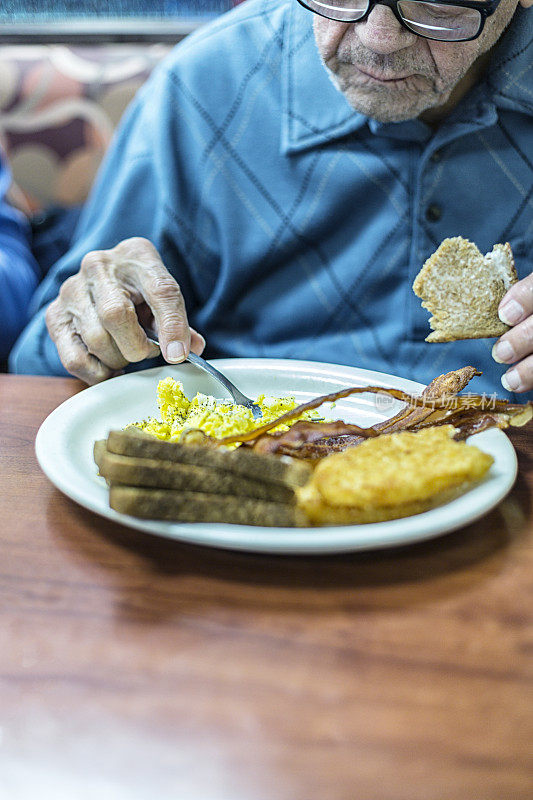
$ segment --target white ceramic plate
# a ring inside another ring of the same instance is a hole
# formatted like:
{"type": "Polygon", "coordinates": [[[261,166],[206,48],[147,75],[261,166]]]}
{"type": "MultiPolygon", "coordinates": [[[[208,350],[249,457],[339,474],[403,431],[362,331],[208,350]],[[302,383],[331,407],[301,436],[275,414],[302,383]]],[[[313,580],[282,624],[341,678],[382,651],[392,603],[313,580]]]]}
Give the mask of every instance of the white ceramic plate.
{"type": "MultiPolygon", "coordinates": [[[[401,545],[431,538],[465,525],[482,516],[506,495],[514,483],[517,465],[514,449],[505,434],[496,428],[471,437],[472,441],[495,459],[487,479],[465,495],[443,506],[412,517],[374,524],[317,528],[275,528],[206,523],[176,523],[138,519],[109,509],[107,485],[97,474],[92,455],[93,441],[106,437],[109,431],[158,413],[156,391],[158,380],[169,375],[182,381],[187,395],[191,398],[198,391],[220,397],[225,393],[214,380],[191,364],[156,368],[115,378],[87,389],[69,399],[52,412],[43,423],[36,438],[36,454],[42,469],[59,490],[87,509],[131,528],[187,542],[217,547],[270,553],[315,554],[369,549],[401,545]]],[[[312,362],[268,359],[222,359],[213,361],[248,396],[255,397],[261,393],[272,395],[294,395],[299,403],[350,385],[385,385],[418,394],[423,387],[412,381],[368,370],[312,362]]],[[[325,416],[368,426],[394,415],[403,405],[385,396],[359,394],[338,402],[332,412],[325,406],[325,416]]]]}

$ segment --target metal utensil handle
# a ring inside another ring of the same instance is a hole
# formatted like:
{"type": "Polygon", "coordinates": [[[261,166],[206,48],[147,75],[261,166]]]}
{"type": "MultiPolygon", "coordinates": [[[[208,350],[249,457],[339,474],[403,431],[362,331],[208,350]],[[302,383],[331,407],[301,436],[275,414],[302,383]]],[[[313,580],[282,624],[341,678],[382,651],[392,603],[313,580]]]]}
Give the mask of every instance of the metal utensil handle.
{"type": "Polygon", "coordinates": [[[224,385],[232,397],[235,403],[239,405],[245,405],[250,402],[250,399],[243,394],[220,372],[201,357],[190,351],[187,360],[203,370],[224,385]]]}
{"type": "MultiPolygon", "coordinates": [[[[203,370],[222,384],[230,394],[235,404],[244,406],[252,409],[254,416],[260,416],[262,412],[259,406],[241,392],[230,382],[228,378],[202,358],[194,353],[190,351],[186,360],[203,370]]],[[[156,332],[148,327],[143,328],[149,341],[158,346],[160,346],[156,332]]]]}

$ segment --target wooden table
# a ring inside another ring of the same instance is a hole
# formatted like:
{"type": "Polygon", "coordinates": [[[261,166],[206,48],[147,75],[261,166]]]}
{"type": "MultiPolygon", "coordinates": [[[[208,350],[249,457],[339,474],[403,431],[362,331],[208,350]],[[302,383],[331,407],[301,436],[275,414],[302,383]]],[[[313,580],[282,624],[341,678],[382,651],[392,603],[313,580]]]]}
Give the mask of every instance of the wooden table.
{"type": "Polygon", "coordinates": [[[73,379],[0,376],[1,535],[0,544],[0,797],[9,800],[375,800],[513,800],[533,797],[532,724],[533,514],[533,450],[529,430],[513,430],[511,437],[519,456],[520,474],[514,490],[498,508],[476,524],[424,544],[377,552],[329,557],[266,557],[188,546],[132,531],[93,515],[60,494],[39,471],[32,445],[39,424],[54,407],[83,387],[73,379]]]}

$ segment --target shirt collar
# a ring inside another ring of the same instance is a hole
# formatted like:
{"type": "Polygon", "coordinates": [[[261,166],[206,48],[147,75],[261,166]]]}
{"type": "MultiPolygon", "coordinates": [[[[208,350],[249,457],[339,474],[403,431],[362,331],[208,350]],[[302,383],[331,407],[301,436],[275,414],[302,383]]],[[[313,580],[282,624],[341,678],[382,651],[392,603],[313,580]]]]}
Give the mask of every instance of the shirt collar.
{"type": "Polygon", "coordinates": [[[533,8],[527,9],[519,6],[516,11],[511,24],[503,36],[494,53],[487,75],[487,83],[497,106],[523,112],[529,115],[533,115],[533,8]]]}
{"type": "Polygon", "coordinates": [[[319,55],[314,36],[312,22],[313,14],[298,4],[295,0],[291,0],[287,9],[286,32],[283,38],[282,73],[282,119],[281,146],[283,154],[301,151],[348,134],[362,127],[368,119],[353,109],[344,96],[335,86],[319,55]]]}
{"type": "MultiPolygon", "coordinates": [[[[417,120],[386,124],[378,123],[355,111],[334,83],[320,58],[313,33],[312,14],[293,0],[288,3],[286,23],[287,28],[283,40],[282,73],[282,117],[281,148],[283,154],[299,152],[352,133],[368,123],[374,133],[381,132],[393,137],[423,140],[430,136],[429,128],[417,120]]],[[[495,50],[487,76],[487,87],[497,106],[533,114],[533,92],[531,88],[531,77],[533,73],[533,12],[519,7],[511,24],[495,50]]],[[[460,103],[457,110],[463,116],[467,109],[460,103]]]]}

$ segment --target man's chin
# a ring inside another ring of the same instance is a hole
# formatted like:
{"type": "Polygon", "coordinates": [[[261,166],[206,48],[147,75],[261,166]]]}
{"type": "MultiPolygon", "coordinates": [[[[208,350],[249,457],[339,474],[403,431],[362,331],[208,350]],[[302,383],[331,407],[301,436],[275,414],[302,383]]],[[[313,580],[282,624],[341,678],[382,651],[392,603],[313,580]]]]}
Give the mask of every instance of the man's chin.
{"type": "Polygon", "coordinates": [[[349,103],[357,112],[381,122],[399,122],[417,118],[425,112],[442,104],[445,99],[424,81],[413,81],[401,87],[397,85],[367,86],[363,85],[358,81],[351,81],[348,75],[339,74],[328,68],[329,75],[336,87],[345,97],[349,103]]]}
{"type": "Polygon", "coordinates": [[[404,96],[395,96],[393,100],[388,92],[363,92],[359,89],[355,90],[350,87],[340,88],[347,100],[356,111],[379,122],[399,122],[417,118],[424,112],[437,105],[434,98],[425,98],[421,97],[411,98],[404,96]]]}

